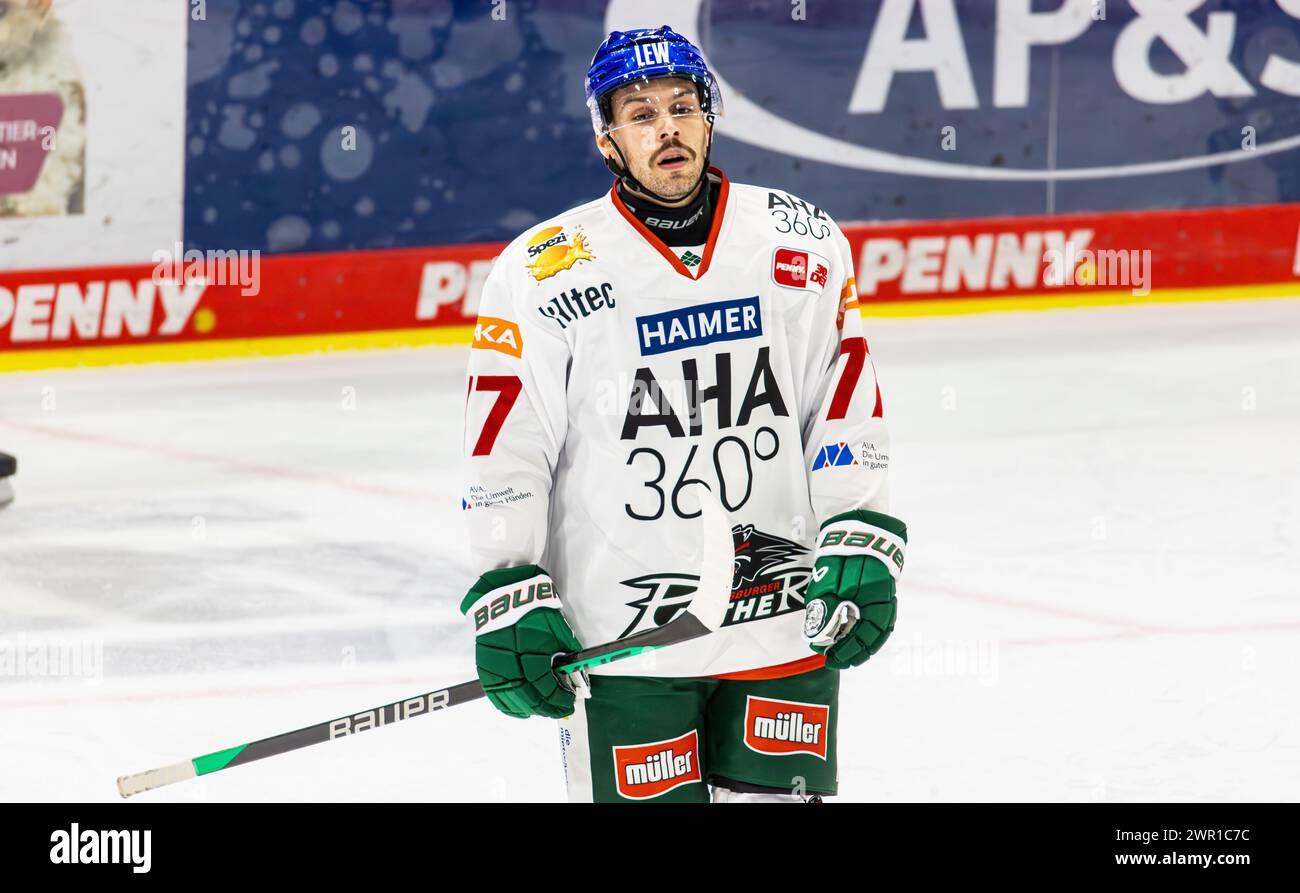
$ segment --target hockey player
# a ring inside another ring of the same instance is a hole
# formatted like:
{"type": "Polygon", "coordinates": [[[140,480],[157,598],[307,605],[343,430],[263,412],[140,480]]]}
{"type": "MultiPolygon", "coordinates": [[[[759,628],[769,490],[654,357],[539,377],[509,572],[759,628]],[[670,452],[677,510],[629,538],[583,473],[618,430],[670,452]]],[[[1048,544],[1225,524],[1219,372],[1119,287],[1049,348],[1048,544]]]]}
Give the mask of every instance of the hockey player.
{"type": "Polygon", "coordinates": [[[609,193],[531,228],[502,251],[485,283],[469,362],[465,442],[468,477],[464,501],[474,559],[484,572],[461,604],[475,626],[478,675],[492,703],[507,715],[560,717],[568,796],[574,801],[800,801],[836,793],[838,674],[875,654],[893,629],[907,529],[887,512],[888,441],[879,389],[861,328],[848,241],[824,210],[785,191],[731,183],[709,160],[714,119],[723,112],[720,92],[698,49],[667,26],[610,34],[593,57],[586,88],[598,148],[617,180],[609,193]],[[661,626],[690,604],[699,570],[698,502],[691,490],[709,487],[729,512],[736,552],[731,607],[722,629],[712,635],[602,667],[588,679],[558,679],[551,656],[661,626]]]}

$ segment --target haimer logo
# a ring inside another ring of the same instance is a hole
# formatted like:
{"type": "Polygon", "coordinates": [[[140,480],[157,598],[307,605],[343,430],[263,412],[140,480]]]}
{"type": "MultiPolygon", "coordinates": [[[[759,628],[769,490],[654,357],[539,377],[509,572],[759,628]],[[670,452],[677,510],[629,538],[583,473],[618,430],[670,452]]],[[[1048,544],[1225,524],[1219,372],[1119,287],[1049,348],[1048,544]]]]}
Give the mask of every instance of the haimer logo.
{"type": "Polygon", "coordinates": [[[762,323],[758,296],[694,306],[636,318],[637,332],[641,355],[648,356],[711,343],[762,336],[762,323]]]}
{"type": "Polygon", "coordinates": [[[89,829],[81,830],[77,823],[72,823],[69,830],[57,830],[51,834],[50,861],[54,864],[131,864],[133,873],[148,873],[151,868],[151,830],[136,831],[114,830],[97,831],[89,829]]]}

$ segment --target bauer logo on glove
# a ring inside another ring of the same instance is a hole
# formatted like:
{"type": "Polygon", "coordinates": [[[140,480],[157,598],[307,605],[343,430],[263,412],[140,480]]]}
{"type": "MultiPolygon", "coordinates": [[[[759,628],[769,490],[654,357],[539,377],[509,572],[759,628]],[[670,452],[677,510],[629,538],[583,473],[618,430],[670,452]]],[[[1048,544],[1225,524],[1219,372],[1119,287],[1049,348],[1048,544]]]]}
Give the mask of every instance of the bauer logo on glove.
{"type": "Polygon", "coordinates": [[[584,674],[576,678],[563,677],[553,670],[555,655],[580,651],[582,647],[562,614],[559,594],[550,576],[536,564],[492,570],[482,575],[462,602],[461,611],[474,619],[476,639],[475,654],[480,682],[489,701],[505,714],[521,719],[533,715],[558,718],[572,714],[576,696],[589,696],[589,684],[584,674]]]}
{"type": "Polygon", "coordinates": [[[897,608],[895,584],[903,566],[907,535],[904,523],[880,512],[857,510],[834,516],[822,525],[815,556],[815,565],[806,600],[803,635],[815,652],[826,654],[826,665],[834,670],[860,665],[880,649],[894,629],[897,608]]]}

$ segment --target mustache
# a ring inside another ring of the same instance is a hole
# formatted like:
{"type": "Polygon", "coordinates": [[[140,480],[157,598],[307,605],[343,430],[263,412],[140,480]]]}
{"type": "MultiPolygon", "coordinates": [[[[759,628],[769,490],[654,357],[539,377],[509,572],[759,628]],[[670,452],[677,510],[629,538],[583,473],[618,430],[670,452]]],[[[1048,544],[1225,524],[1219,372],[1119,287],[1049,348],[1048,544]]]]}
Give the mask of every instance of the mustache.
{"type": "Polygon", "coordinates": [[[664,146],[652,156],[651,162],[657,162],[663,155],[672,150],[679,150],[687,153],[689,159],[693,160],[697,154],[692,148],[678,141],[674,141],[664,146]]]}

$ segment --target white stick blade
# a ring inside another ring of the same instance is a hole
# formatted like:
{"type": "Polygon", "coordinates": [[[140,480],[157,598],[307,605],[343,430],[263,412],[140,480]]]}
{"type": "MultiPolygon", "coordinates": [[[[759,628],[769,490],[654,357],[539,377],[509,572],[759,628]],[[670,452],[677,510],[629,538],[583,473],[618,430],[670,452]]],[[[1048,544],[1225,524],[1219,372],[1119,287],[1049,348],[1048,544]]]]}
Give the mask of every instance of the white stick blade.
{"type": "Polygon", "coordinates": [[[183,762],[140,773],[119,777],[117,783],[119,793],[124,799],[143,792],[196,777],[197,773],[194,768],[192,761],[187,760],[183,762]]]}
{"type": "Polygon", "coordinates": [[[730,604],[735,559],[734,542],[729,515],[711,490],[699,485],[695,489],[700,505],[701,538],[703,557],[699,586],[688,611],[711,630],[717,630],[722,624],[730,604]]]}

